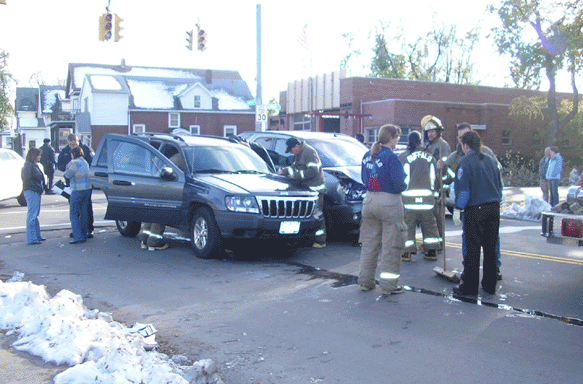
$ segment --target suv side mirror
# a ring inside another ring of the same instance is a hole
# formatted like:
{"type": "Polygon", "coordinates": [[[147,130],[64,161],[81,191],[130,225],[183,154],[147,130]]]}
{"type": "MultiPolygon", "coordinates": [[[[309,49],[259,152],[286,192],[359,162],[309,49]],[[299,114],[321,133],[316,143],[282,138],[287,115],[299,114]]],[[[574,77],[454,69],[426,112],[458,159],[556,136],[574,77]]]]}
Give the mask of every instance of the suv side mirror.
{"type": "Polygon", "coordinates": [[[173,181],[177,179],[177,175],[174,172],[172,168],[168,167],[163,167],[160,172],[160,177],[164,180],[169,181],[173,181]]]}

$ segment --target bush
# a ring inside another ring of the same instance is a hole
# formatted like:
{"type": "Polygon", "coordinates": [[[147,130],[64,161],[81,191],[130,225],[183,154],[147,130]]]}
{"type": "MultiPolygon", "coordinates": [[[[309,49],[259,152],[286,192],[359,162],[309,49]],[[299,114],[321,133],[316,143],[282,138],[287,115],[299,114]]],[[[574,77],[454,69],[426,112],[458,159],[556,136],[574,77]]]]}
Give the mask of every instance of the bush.
{"type": "Polygon", "coordinates": [[[540,159],[535,159],[531,156],[527,156],[517,152],[510,151],[498,158],[503,167],[503,171],[502,172],[504,185],[509,186],[539,186],[539,181],[538,168],[540,159]]]}

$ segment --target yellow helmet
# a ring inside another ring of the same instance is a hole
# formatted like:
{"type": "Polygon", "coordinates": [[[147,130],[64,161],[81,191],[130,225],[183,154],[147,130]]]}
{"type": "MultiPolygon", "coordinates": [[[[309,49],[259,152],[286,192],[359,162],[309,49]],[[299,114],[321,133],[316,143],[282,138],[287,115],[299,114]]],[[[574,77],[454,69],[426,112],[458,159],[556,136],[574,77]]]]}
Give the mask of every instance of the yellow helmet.
{"type": "Polygon", "coordinates": [[[444,128],[441,122],[437,117],[430,115],[426,115],[421,121],[421,126],[423,130],[423,131],[436,130],[444,130],[444,128]]]}

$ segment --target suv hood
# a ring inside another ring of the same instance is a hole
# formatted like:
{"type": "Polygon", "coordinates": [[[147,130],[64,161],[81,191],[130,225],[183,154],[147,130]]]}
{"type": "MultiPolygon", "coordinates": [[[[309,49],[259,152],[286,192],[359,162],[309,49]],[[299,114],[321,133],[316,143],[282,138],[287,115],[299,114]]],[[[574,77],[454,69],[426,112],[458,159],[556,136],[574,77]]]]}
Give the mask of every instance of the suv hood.
{"type": "Polygon", "coordinates": [[[207,174],[203,175],[194,175],[196,180],[200,180],[233,194],[251,194],[280,195],[309,196],[315,193],[303,188],[294,185],[292,181],[283,176],[268,174],[207,174]]]}
{"type": "Polygon", "coordinates": [[[334,174],[341,173],[345,175],[357,183],[362,184],[361,170],[361,166],[345,166],[341,167],[327,167],[323,170],[334,174]]]}

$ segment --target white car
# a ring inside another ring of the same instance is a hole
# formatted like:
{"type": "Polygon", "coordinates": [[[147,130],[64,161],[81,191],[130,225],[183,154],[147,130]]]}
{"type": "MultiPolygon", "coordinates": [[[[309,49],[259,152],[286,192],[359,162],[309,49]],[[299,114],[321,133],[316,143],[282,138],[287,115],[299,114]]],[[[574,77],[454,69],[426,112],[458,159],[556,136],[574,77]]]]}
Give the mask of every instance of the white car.
{"type": "Polygon", "coordinates": [[[26,206],[26,201],[23,194],[21,172],[23,166],[26,161],[14,151],[9,149],[0,148],[0,201],[12,198],[16,198],[21,206],[26,206]]]}

